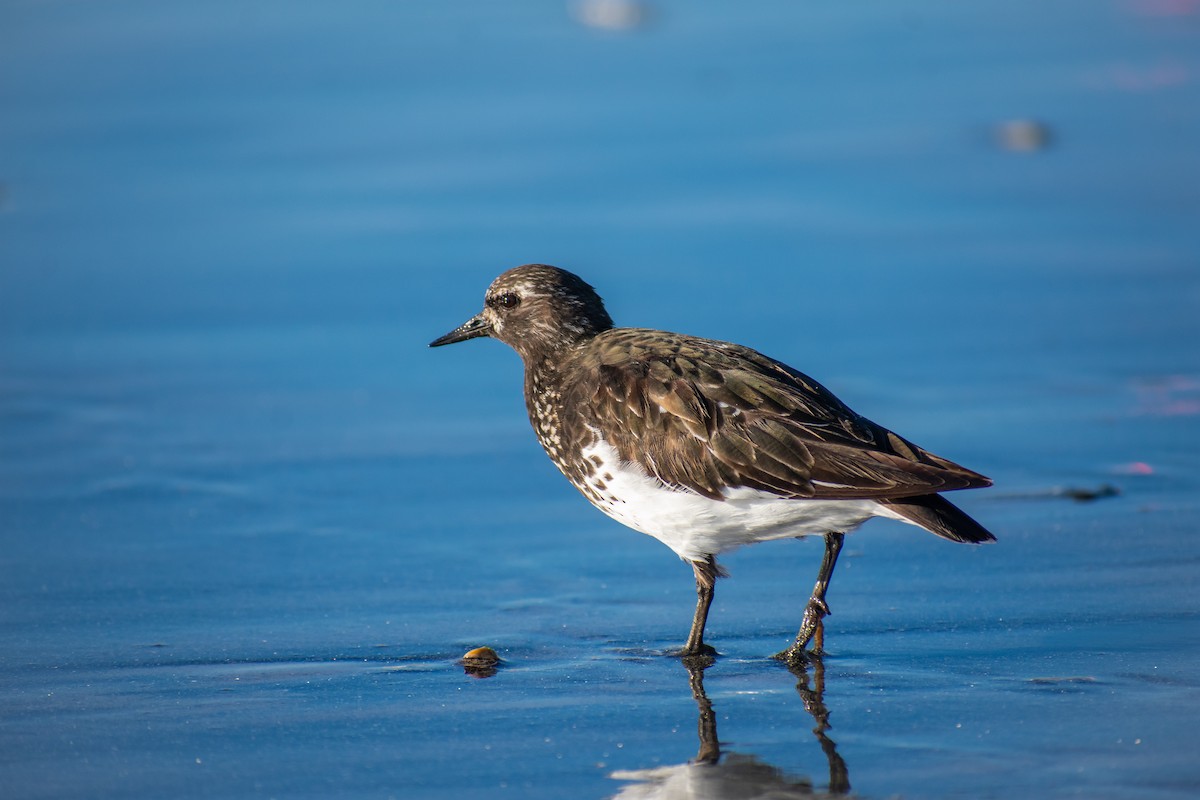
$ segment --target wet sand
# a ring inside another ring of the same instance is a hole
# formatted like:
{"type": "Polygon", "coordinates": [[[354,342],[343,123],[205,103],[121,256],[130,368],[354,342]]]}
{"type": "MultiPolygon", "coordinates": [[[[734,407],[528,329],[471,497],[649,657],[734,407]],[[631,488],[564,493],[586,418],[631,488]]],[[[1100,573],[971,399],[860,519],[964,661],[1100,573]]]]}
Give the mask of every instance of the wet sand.
{"type": "Polygon", "coordinates": [[[1193,797],[1200,785],[1193,732],[1200,703],[1200,457],[1199,14],[1190,4],[1129,3],[1044,8],[1000,3],[950,12],[930,4],[853,8],[664,6],[615,26],[559,5],[413,10],[364,3],[318,13],[278,6],[131,4],[105,11],[31,4],[3,12],[1,53],[0,184],[0,796],[27,798],[351,796],[790,797],[1193,797]],[[690,570],[660,544],[609,521],[577,496],[540,451],[524,417],[518,359],[494,341],[429,352],[424,344],[478,309],[486,283],[504,267],[535,260],[561,264],[593,282],[619,322],[746,342],[815,376],[859,411],[934,451],[992,476],[997,487],[953,498],[999,536],[993,547],[958,547],[903,525],[874,520],[849,537],[829,597],[826,656],[797,675],[768,658],[793,637],[822,552],[818,541],[770,543],[731,554],[709,623],[716,663],[690,666],[664,654],[685,638],[695,597],[690,570]],[[483,670],[458,659],[483,645],[502,660],[483,670]]]}

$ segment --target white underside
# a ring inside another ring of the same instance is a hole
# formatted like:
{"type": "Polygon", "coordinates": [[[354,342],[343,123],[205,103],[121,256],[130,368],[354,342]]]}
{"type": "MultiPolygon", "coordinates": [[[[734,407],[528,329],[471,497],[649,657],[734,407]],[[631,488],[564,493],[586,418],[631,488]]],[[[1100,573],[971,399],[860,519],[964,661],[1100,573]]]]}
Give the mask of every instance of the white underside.
{"type": "Polygon", "coordinates": [[[849,532],[874,515],[910,522],[870,499],[843,500],[785,499],[771,493],[744,487],[724,490],[725,500],[710,499],[689,490],[674,489],[647,475],[639,465],[621,461],[614,448],[602,440],[585,452],[585,457],[598,456],[602,464],[596,474],[612,476],[600,491],[603,500],[593,503],[609,516],[625,525],[662,541],[684,560],[699,560],[751,543],[832,532],[849,532]]]}

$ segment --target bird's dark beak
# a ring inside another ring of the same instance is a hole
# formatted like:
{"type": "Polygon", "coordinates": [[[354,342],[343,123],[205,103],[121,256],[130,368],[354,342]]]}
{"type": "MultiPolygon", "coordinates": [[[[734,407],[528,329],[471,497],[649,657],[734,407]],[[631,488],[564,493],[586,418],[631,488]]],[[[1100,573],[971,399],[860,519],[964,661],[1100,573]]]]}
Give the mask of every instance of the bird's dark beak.
{"type": "Polygon", "coordinates": [[[470,319],[457,328],[431,342],[429,347],[437,347],[460,342],[479,337],[489,336],[492,332],[491,326],[480,314],[470,319]]]}

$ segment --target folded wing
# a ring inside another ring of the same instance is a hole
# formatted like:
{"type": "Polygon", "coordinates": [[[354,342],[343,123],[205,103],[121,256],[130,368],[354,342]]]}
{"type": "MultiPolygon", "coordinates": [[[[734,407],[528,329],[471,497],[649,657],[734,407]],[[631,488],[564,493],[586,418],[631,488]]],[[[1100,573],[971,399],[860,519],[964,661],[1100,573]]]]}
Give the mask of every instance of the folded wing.
{"type": "Polygon", "coordinates": [[[617,329],[601,334],[603,347],[592,350],[592,363],[583,364],[571,386],[562,387],[579,401],[566,403],[577,415],[563,421],[565,434],[583,441],[596,430],[626,461],[636,463],[664,484],[689,489],[716,499],[727,486],[747,486],[791,498],[849,499],[918,497],[944,491],[989,486],[988,478],[930,453],[857,414],[811,378],[750,349],[731,344],[666,333],[617,329]],[[654,333],[660,345],[651,352],[637,346],[636,336],[654,333]]]}

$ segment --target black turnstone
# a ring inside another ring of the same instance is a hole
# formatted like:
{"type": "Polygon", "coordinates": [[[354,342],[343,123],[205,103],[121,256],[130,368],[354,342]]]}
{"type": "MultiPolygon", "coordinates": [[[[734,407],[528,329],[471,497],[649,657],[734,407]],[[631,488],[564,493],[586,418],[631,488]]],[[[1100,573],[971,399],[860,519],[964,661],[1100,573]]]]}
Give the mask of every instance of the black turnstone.
{"type": "Polygon", "coordinates": [[[615,327],[595,289],[576,275],[552,266],[531,263],[505,272],[488,288],[482,312],[429,345],[435,347],[488,335],[510,345],[524,359],[526,408],[538,439],[557,467],[593,505],[623,524],[659,539],[693,567],[699,596],[691,630],[681,656],[712,654],[702,639],[717,576],[723,575],[715,556],[743,545],[775,539],[823,535],[826,552],[796,640],[779,658],[800,661],[809,642],[818,653],[823,645],[823,617],[830,613],[824,597],[845,535],[874,515],[904,521],[956,543],[994,542],[992,534],[937,493],[992,485],[988,478],[926,451],[852,411],[819,383],[790,367],[741,345],[649,329],[615,327]]]}

